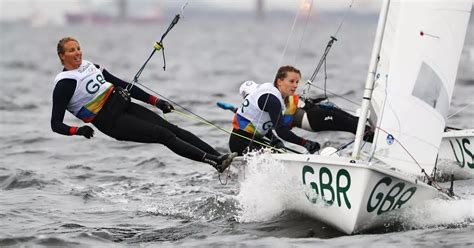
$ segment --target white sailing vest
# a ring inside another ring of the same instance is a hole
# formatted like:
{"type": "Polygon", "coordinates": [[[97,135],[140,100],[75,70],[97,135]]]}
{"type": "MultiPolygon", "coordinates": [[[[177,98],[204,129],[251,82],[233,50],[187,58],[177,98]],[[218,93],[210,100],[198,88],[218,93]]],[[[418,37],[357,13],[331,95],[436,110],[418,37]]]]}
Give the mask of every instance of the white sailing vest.
{"type": "Polygon", "coordinates": [[[64,71],[58,74],[55,79],[55,84],[62,79],[72,79],[76,80],[76,87],[73,95],[68,103],[67,110],[77,117],[85,122],[91,122],[97,114],[102,108],[109,96],[113,90],[113,85],[105,80],[101,70],[97,69],[95,65],[89,61],[83,60],[81,65],[76,70],[64,71]]]}
{"type": "Polygon", "coordinates": [[[269,94],[273,95],[279,99],[282,111],[285,112],[285,106],[284,101],[280,92],[272,83],[263,83],[256,89],[249,94],[244,100],[241,107],[238,109],[237,114],[243,117],[251,122],[256,129],[257,133],[263,136],[273,127],[273,123],[271,121],[269,113],[261,110],[258,105],[258,101],[259,97],[265,94],[269,94]]]}

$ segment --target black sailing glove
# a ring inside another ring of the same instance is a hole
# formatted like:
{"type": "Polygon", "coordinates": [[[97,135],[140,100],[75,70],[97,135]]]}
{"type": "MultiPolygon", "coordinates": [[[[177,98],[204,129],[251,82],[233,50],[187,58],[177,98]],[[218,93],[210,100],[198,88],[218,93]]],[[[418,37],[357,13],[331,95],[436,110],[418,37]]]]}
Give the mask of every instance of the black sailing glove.
{"type": "Polygon", "coordinates": [[[320,144],[318,142],[314,141],[306,140],[306,143],[305,141],[304,146],[310,154],[314,154],[316,152],[320,150],[320,144]]]}
{"type": "Polygon", "coordinates": [[[87,126],[81,126],[83,127],[79,127],[76,132],[76,135],[80,135],[85,137],[85,138],[89,139],[94,136],[94,131],[91,127],[87,126]]]}
{"type": "Polygon", "coordinates": [[[170,112],[175,109],[174,108],[170,103],[164,100],[159,99],[156,103],[155,106],[162,110],[165,114],[170,112]]]}
{"type": "Polygon", "coordinates": [[[285,147],[283,142],[280,139],[273,137],[270,143],[271,146],[277,149],[281,149],[285,147]]]}

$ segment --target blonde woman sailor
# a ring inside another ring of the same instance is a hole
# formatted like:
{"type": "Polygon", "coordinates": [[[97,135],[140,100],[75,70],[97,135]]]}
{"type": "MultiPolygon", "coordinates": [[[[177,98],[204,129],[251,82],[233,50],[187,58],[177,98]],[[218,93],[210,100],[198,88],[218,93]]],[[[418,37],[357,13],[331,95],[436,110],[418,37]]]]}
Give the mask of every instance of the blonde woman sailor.
{"type": "Polygon", "coordinates": [[[173,106],[166,101],[149,94],[137,87],[132,87],[129,93],[123,90],[128,87],[128,83],[114,76],[105,69],[89,61],[82,59],[82,51],[78,41],[71,37],[65,37],[58,42],[57,53],[64,68],[55,78],[55,87],[53,93],[53,101],[51,121],[51,127],[54,132],[64,135],[76,135],[83,136],[88,139],[94,136],[94,131],[90,126],[86,125],[80,127],[65,125],[63,121],[66,109],[85,123],[90,123],[102,132],[107,135],[121,141],[131,141],[145,143],[161,143],[177,154],[189,159],[210,164],[219,172],[223,172],[231,163],[237,153],[221,154],[205,142],[190,132],[179,127],[167,121],[154,112],[140,105],[130,101],[130,97],[155,106],[163,111],[163,113],[168,113],[174,110],[173,106]]]}

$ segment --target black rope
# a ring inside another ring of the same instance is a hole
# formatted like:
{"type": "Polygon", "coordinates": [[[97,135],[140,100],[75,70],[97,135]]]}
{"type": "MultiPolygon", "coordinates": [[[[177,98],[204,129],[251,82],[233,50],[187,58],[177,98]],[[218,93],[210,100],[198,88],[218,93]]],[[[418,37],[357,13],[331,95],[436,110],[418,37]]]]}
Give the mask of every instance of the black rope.
{"type": "Polygon", "coordinates": [[[162,36],[160,40],[160,44],[163,40],[174,26],[177,24],[180,18],[180,14],[177,14],[173,19],[169,26],[165,32],[162,36]]]}
{"type": "Polygon", "coordinates": [[[165,72],[166,68],[166,63],[165,54],[164,50],[165,50],[163,46],[162,45],[162,49],[160,50],[162,50],[163,64],[163,69],[165,72]]]}
{"type": "MultiPolygon", "coordinates": [[[[225,129],[221,128],[215,124],[203,117],[195,113],[189,109],[172,100],[161,94],[142,84],[137,82],[137,84],[141,86],[143,88],[157,95],[161,98],[171,103],[175,106],[177,106],[183,110],[191,114],[200,120],[201,120],[208,123],[221,130],[225,129]]],[[[281,150],[270,145],[270,141],[264,137],[263,138],[265,142],[261,143],[263,144],[269,148],[277,151],[281,150]]],[[[299,152],[293,149],[287,147],[283,147],[282,149],[293,152],[294,153],[301,154],[301,152],[299,152]]],[[[253,143],[253,139],[247,138],[252,141],[253,143]]],[[[232,135],[233,131],[231,134],[232,135]]]]}
{"type": "MultiPolygon", "coordinates": [[[[163,69],[165,72],[166,68],[166,61],[164,49],[163,42],[163,40],[166,36],[171,30],[178,22],[180,18],[180,16],[181,15],[177,14],[172,21],[168,28],[162,36],[159,42],[158,43],[159,46],[161,47],[163,60],[163,69]]],[[[156,52],[156,49],[155,50],[156,52]]]]}
{"type": "MultiPolygon", "coordinates": [[[[324,80],[325,80],[324,92],[326,99],[327,97],[327,91],[326,89],[327,79],[326,64],[327,56],[334,42],[337,41],[337,36],[342,27],[342,26],[345,22],[346,18],[352,7],[354,0],[352,0],[349,6],[345,12],[341,22],[340,22],[338,27],[334,35],[330,36],[330,39],[318,64],[311,77],[307,82],[308,88],[307,88],[308,92],[311,86],[315,86],[313,83],[317,76],[324,62],[325,70],[325,76],[324,80]]],[[[342,97],[340,97],[351,102],[353,101],[351,101],[342,97]]],[[[307,92],[305,91],[304,90],[303,95],[307,92]]]]}
{"type": "Polygon", "coordinates": [[[131,84],[129,84],[125,90],[130,91],[137,82],[147,64],[153,56],[157,50],[161,50],[162,51],[163,63],[163,70],[167,69],[166,68],[166,61],[165,57],[163,41],[164,39],[172,29],[178,22],[180,18],[180,14],[177,14],[173,19],[167,29],[163,34],[160,39],[160,41],[155,42],[153,51],[151,53],[147,59],[135,75],[131,84]]]}
{"type": "Polygon", "coordinates": [[[325,74],[324,81],[324,95],[327,100],[329,100],[328,96],[327,95],[327,77],[328,79],[327,74],[327,59],[325,59],[324,62],[324,76],[325,74]]]}
{"type": "Polygon", "coordinates": [[[334,36],[330,36],[330,39],[327,45],[323,54],[323,55],[318,63],[318,64],[311,77],[309,80],[309,82],[313,82],[318,74],[321,67],[325,61],[328,54],[335,40],[336,42],[337,40],[334,36]]]}
{"type": "MultiPolygon", "coordinates": [[[[338,148],[332,153],[331,154],[331,155],[338,152],[343,150],[347,148],[347,147],[355,142],[355,139],[351,140],[351,141],[347,143],[342,145],[338,148]]],[[[364,137],[372,131],[370,130],[366,130],[364,133],[364,137]]],[[[368,141],[364,141],[364,145],[366,142],[368,141]]],[[[374,142],[373,140],[372,142],[374,142]]]]}
{"type": "Polygon", "coordinates": [[[354,0],[352,0],[347,10],[344,14],[344,16],[342,20],[339,25],[337,30],[333,36],[330,36],[331,39],[329,41],[325,49],[325,51],[316,68],[314,72],[309,81],[309,82],[313,82],[315,79],[321,67],[323,62],[325,62],[327,55],[329,52],[331,48],[334,41],[338,41],[336,37],[346,19],[347,16],[352,7],[353,3],[354,0]]]}
{"type": "Polygon", "coordinates": [[[128,85],[126,89],[128,91],[130,91],[134,85],[134,84],[138,82],[138,79],[143,71],[146,65],[152,57],[156,51],[156,49],[154,49],[145,62],[140,68],[134,77],[134,78],[131,84],[128,85]]]}
{"type": "MultiPolygon", "coordinates": [[[[335,93],[331,91],[325,89],[313,84],[309,84],[309,81],[307,84],[315,87],[321,90],[323,90],[331,95],[335,97],[338,97],[343,99],[350,103],[354,104],[352,105],[360,106],[360,103],[356,102],[355,101],[338,94],[335,93]]],[[[306,99],[307,99],[307,97],[301,96],[301,98],[306,99]]]]}

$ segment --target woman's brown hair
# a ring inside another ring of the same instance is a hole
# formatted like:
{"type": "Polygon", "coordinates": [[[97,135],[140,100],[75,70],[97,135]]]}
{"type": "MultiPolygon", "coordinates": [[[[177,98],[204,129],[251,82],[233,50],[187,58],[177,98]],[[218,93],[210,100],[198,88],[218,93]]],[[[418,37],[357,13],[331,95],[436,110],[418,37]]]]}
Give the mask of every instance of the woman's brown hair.
{"type": "Polygon", "coordinates": [[[277,81],[278,79],[282,80],[285,78],[286,78],[288,72],[293,72],[297,73],[301,78],[301,71],[296,68],[292,66],[288,65],[284,66],[281,66],[278,70],[274,80],[274,86],[277,87],[277,81]]]}

